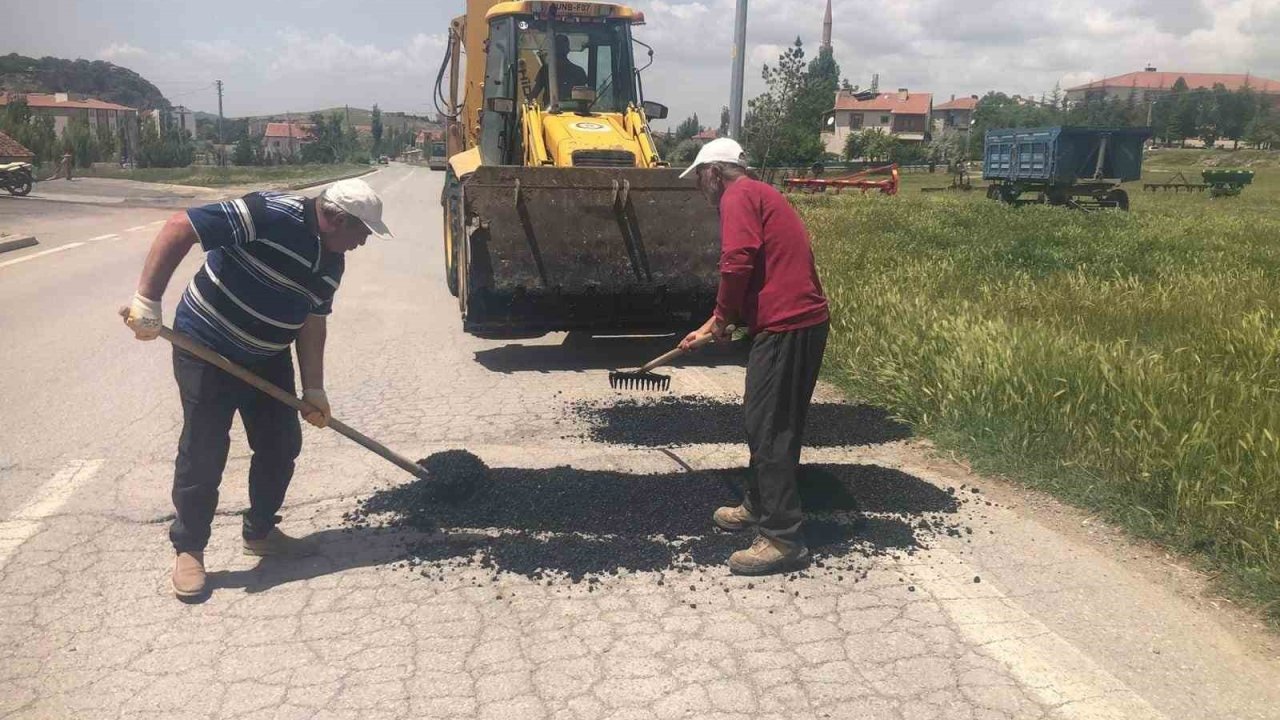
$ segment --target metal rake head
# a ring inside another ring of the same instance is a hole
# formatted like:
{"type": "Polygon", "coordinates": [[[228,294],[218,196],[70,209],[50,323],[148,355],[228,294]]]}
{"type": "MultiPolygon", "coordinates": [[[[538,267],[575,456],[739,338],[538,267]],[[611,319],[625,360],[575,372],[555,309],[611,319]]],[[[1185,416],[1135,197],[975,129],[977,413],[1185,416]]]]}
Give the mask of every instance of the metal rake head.
{"type": "Polygon", "coordinates": [[[610,386],[615,389],[642,390],[650,390],[665,391],[669,389],[671,377],[650,372],[635,372],[613,371],[609,375],[610,386]]]}

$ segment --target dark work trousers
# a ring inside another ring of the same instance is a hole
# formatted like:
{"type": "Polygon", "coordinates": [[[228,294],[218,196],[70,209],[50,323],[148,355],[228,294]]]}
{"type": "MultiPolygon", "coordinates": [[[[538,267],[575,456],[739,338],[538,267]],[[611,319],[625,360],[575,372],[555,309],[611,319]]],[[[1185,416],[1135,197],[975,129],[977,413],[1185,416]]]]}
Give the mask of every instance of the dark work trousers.
{"type": "Polygon", "coordinates": [[[829,322],[793,331],[777,333],[761,332],[754,338],[747,365],[744,411],[750,456],[750,468],[744,502],[746,509],[759,518],[758,532],[776,541],[788,544],[802,543],[801,529],[802,511],[797,485],[797,476],[806,417],[818,377],[829,331],[829,322]]]}
{"type": "MultiPolygon", "coordinates": [[[[243,518],[243,537],[254,540],[267,535],[279,520],[276,514],[282,505],[302,443],[298,412],[212,365],[175,347],[173,356],[174,370],[183,408],[184,423],[179,442],[172,493],[176,516],[169,533],[176,552],[202,552],[208,541],[219,495],[219,487],[228,453],[233,415],[238,411],[253,453],[248,476],[250,508],[243,518]]],[[[286,350],[247,369],[291,393],[296,389],[291,351],[286,350]]]]}

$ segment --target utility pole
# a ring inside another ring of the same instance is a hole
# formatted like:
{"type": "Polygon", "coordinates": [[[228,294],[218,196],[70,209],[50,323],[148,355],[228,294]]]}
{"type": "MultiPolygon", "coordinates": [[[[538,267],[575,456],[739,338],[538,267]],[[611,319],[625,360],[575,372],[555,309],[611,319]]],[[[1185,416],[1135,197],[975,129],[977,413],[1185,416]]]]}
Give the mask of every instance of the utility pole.
{"type": "Polygon", "coordinates": [[[218,123],[217,130],[219,147],[217,151],[218,162],[219,166],[223,164],[222,156],[223,134],[223,83],[220,79],[215,81],[218,97],[218,123]]]}
{"type": "Polygon", "coordinates": [[[743,91],[746,31],[748,0],[737,0],[735,19],[734,44],[731,59],[731,86],[728,136],[736,140],[741,140],[741,128],[743,105],[743,91]]]}

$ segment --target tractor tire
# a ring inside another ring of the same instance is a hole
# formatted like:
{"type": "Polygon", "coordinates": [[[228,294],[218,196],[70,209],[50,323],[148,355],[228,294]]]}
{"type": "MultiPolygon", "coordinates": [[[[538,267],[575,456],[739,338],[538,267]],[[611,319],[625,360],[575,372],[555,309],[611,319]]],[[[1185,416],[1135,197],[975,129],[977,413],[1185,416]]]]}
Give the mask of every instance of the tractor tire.
{"type": "Polygon", "coordinates": [[[465,241],[466,235],[462,215],[461,185],[452,176],[451,172],[447,176],[442,201],[444,255],[446,284],[451,294],[457,298],[459,294],[459,259],[461,252],[461,243],[465,241]]]}
{"type": "Polygon", "coordinates": [[[1107,192],[1106,197],[1107,201],[1113,203],[1115,208],[1122,211],[1129,211],[1130,207],[1130,203],[1128,194],[1125,190],[1116,188],[1107,192]]]}

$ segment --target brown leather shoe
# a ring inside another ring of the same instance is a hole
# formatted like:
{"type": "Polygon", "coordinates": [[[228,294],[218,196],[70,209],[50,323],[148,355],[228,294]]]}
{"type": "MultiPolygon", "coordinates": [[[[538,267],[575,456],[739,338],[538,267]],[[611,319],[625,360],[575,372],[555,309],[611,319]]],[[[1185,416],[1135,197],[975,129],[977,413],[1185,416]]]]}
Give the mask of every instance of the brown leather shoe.
{"type": "Polygon", "coordinates": [[[748,512],[744,505],[733,507],[720,507],[713,514],[713,521],[715,525],[724,530],[734,532],[744,530],[754,526],[758,523],[758,518],[748,512]]]}
{"type": "Polygon", "coordinates": [[[270,557],[274,556],[287,557],[303,557],[315,554],[316,550],[313,542],[288,536],[277,528],[273,528],[265,537],[256,540],[244,539],[244,554],[253,556],[270,557]]]}
{"type": "Polygon", "coordinates": [[[180,598],[191,598],[203,595],[206,590],[207,577],[203,561],[203,552],[182,552],[177,555],[171,579],[172,588],[176,596],[180,598]]]}
{"type": "Polygon", "coordinates": [[[733,553],[729,560],[729,567],[732,573],[742,575],[766,575],[802,568],[808,561],[808,549],[803,543],[789,544],[780,543],[760,534],[750,548],[733,553]]]}

